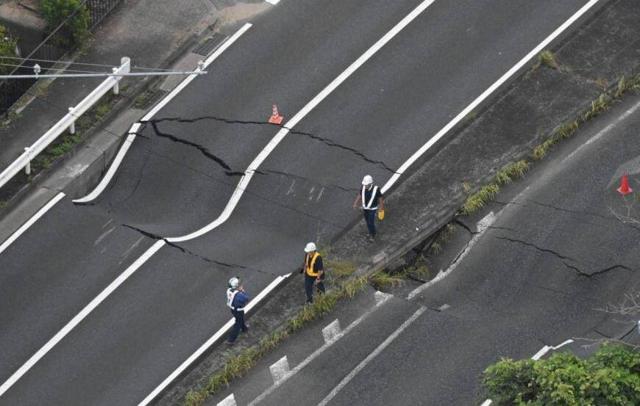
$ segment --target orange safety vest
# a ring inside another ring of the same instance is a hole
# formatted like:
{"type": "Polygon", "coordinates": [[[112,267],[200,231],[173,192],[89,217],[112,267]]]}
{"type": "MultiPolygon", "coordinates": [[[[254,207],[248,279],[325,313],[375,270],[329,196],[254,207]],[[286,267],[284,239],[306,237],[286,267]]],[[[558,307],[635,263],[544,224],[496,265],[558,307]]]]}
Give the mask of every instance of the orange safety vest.
{"type": "Polygon", "coordinates": [[[305,269],[306,275],[310,276],[311,277],[317,277],[319,276],[319,272],[315,272],[314,268],[317,258],[321,256],[318,252],[314,252],[312,257],[310,257],[310,253],[306,254],[305,257],[305,269]]]}

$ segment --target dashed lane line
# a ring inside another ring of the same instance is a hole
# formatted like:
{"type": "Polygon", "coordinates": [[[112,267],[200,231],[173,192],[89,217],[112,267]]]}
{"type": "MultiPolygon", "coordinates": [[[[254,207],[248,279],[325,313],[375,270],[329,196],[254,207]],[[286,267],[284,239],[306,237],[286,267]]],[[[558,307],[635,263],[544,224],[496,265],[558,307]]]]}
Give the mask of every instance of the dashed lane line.
{"type": "MultiPolygon", "coordinates": [[[[380,39],[326,87],[286,124],[286,128],[279,131],[276,135],[254,160],[248,168],[220,217],[210,224],[192,234],[186,236],[161,240],[157,242],[104,290],[99,296],[95,298],[22,366],[0,387],[0,397],[30,369],[108,296],[134,272],[163,246],[168,242],[173,243],[186,241],[198,237],[215,228],[228,219],[238,202],[256,170],[295,125],[300,121],[323,100],[412,21],[436,0],[425,0],[380,39]]],[[[253,25],[247,23],[205,61],[205,68],[212,62],[245,32],[253,25]]],[[[99,195],[111,179],[105,176],[96,189],[87,197],[73,201],[77,203],[86,203],[99,195]]],[[[148,120],[177,94],[179,90],[170,94],[144,117],[143,121],[148,120]]],[[[112,177],[127,151],[118,154],[120,160],[111,164],[113,168],[108,171],[112,177]]],[[[190,76],[184,80],[178,88],[183,89],[194,78],[190,76]]],[[[123,148],[129,149],[131,142],[125,142],[123,148]]],[[[136,134],[128,134],[133,139],[136,134]]],[[[224,325],[219,332],[225,329],[224,325]]]]}
{"type": "Polygon", "coordinates": [[[391,295],[381,297],[379,301],[377,301],[375,306],[368,310],[350,324],[343,330],[333,335],[331,341],[325,341],[325,343],[297,365],[296,367],[290,370],[257,397],[248,404],[248,406],[254,406],[259,403],[294,376],[342,338],[343,337],[348,334],[379,307],[388,301],[391,295]]]}
{"type": "Polygon", "coordinates": [[[374,359],[392,343],[395,339],[427,310],[427,307],[422,306],[408,319],[371,353],[352,370],[317,406],[325,406],[360,372],[374,359]]]}
{"type": "MultiPolygon", "coordinates": [[[[224,335],[230,330],[234,323],[234,319],[230,319],[224,326],[215,333],[174,371],[143,400],[139,404],[139,406],[146,406],[151,402],[177,377],[182,373],[224,335]]],[[[274,289],[292,274],[288,274],[284,276],[279,276],[269,285],[258,294],[245,308],[245,312],[249,313],[254,307],[258,304],[274,289]]]]}

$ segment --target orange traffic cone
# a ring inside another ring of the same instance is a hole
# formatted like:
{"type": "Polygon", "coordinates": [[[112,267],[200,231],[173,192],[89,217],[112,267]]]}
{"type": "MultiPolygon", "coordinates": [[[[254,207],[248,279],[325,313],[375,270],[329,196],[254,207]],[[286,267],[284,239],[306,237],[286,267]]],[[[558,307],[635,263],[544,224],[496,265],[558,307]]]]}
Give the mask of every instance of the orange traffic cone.
{"type": "Polygon", "coordinates": [[[632,193],[632,189],[630,188],[628,180],[628,176],[626,174],[622,176],[621,181],[620,187],[617,190],[620,194],[624,196],[628,194],[632,193]]]}
{"type": "Polygon", "coordinates": [[[272,114],[268,121],[269,123],[274,124],[280,125],[282,122],[284,118],[283,116],[279,115],[278,109],[276,105],[274,104],[272,108],[272,114]]]}

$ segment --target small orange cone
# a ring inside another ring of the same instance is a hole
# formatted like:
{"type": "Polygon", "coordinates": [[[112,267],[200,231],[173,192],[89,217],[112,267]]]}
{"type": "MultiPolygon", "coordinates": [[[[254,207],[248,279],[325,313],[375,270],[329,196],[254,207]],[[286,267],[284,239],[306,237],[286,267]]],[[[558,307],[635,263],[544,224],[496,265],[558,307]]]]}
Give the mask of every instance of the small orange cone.
{"type": "Polygon", "coordinates": [[[268,121],[269,123],[274,124],[280,125],[283,121],[284,117],[279,114],[277,106],[274,104],[272,108],[272,114],[270,117],[268,121]]]}
{"type": "Polygon", "coordinates": [[[624,196],[628,194],[632,193],[632,189],[630,188],[628,180],[628,176],[626,174],[622,176],[621,181],[620,187],[617,190],[620,194],[624,196]]]}

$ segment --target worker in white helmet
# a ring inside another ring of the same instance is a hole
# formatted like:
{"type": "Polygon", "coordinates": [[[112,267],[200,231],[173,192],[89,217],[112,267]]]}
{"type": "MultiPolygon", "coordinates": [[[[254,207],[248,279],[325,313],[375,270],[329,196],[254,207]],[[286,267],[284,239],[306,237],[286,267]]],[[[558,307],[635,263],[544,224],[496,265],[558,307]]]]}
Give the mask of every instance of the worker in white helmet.
{"type": "Polygon", "coordinates": [[[233,277],[228,280],[227,299],[227,305],[230,309],[235,321],[226,344],[233,344],[237,338],[240,331],[247,333],[248,328],[244,321],[244,308],[250,299],[240,282],[239,277],[233,277]]]}
{"type": "Polygon", "coordinates": [[[369,240],[374,241],[376,234],[376,230],[375,221],[378,210],[384,211],[384,202],[383,193],[377,185],[374,185],[374,181],[371,175],[365,175],[362,181],[362,187],[353,204],[353,209],[357,208],[360,203],[362,208],[365,221],[366,222],[369,234],[369,240]]]}
{"type": "Polygon", "coordinates": [[[323,263],[321,255],[317,252],[317,248],[314,242],[308,242],[305,247],[305,255],[303,267],[300,273],[304,273],[305,281],[305,291],[307,299],[307,303],[313,303],[313,289],[315,285],[319,294],[325,293],[324,280],[324,274],[323,263]]]}

